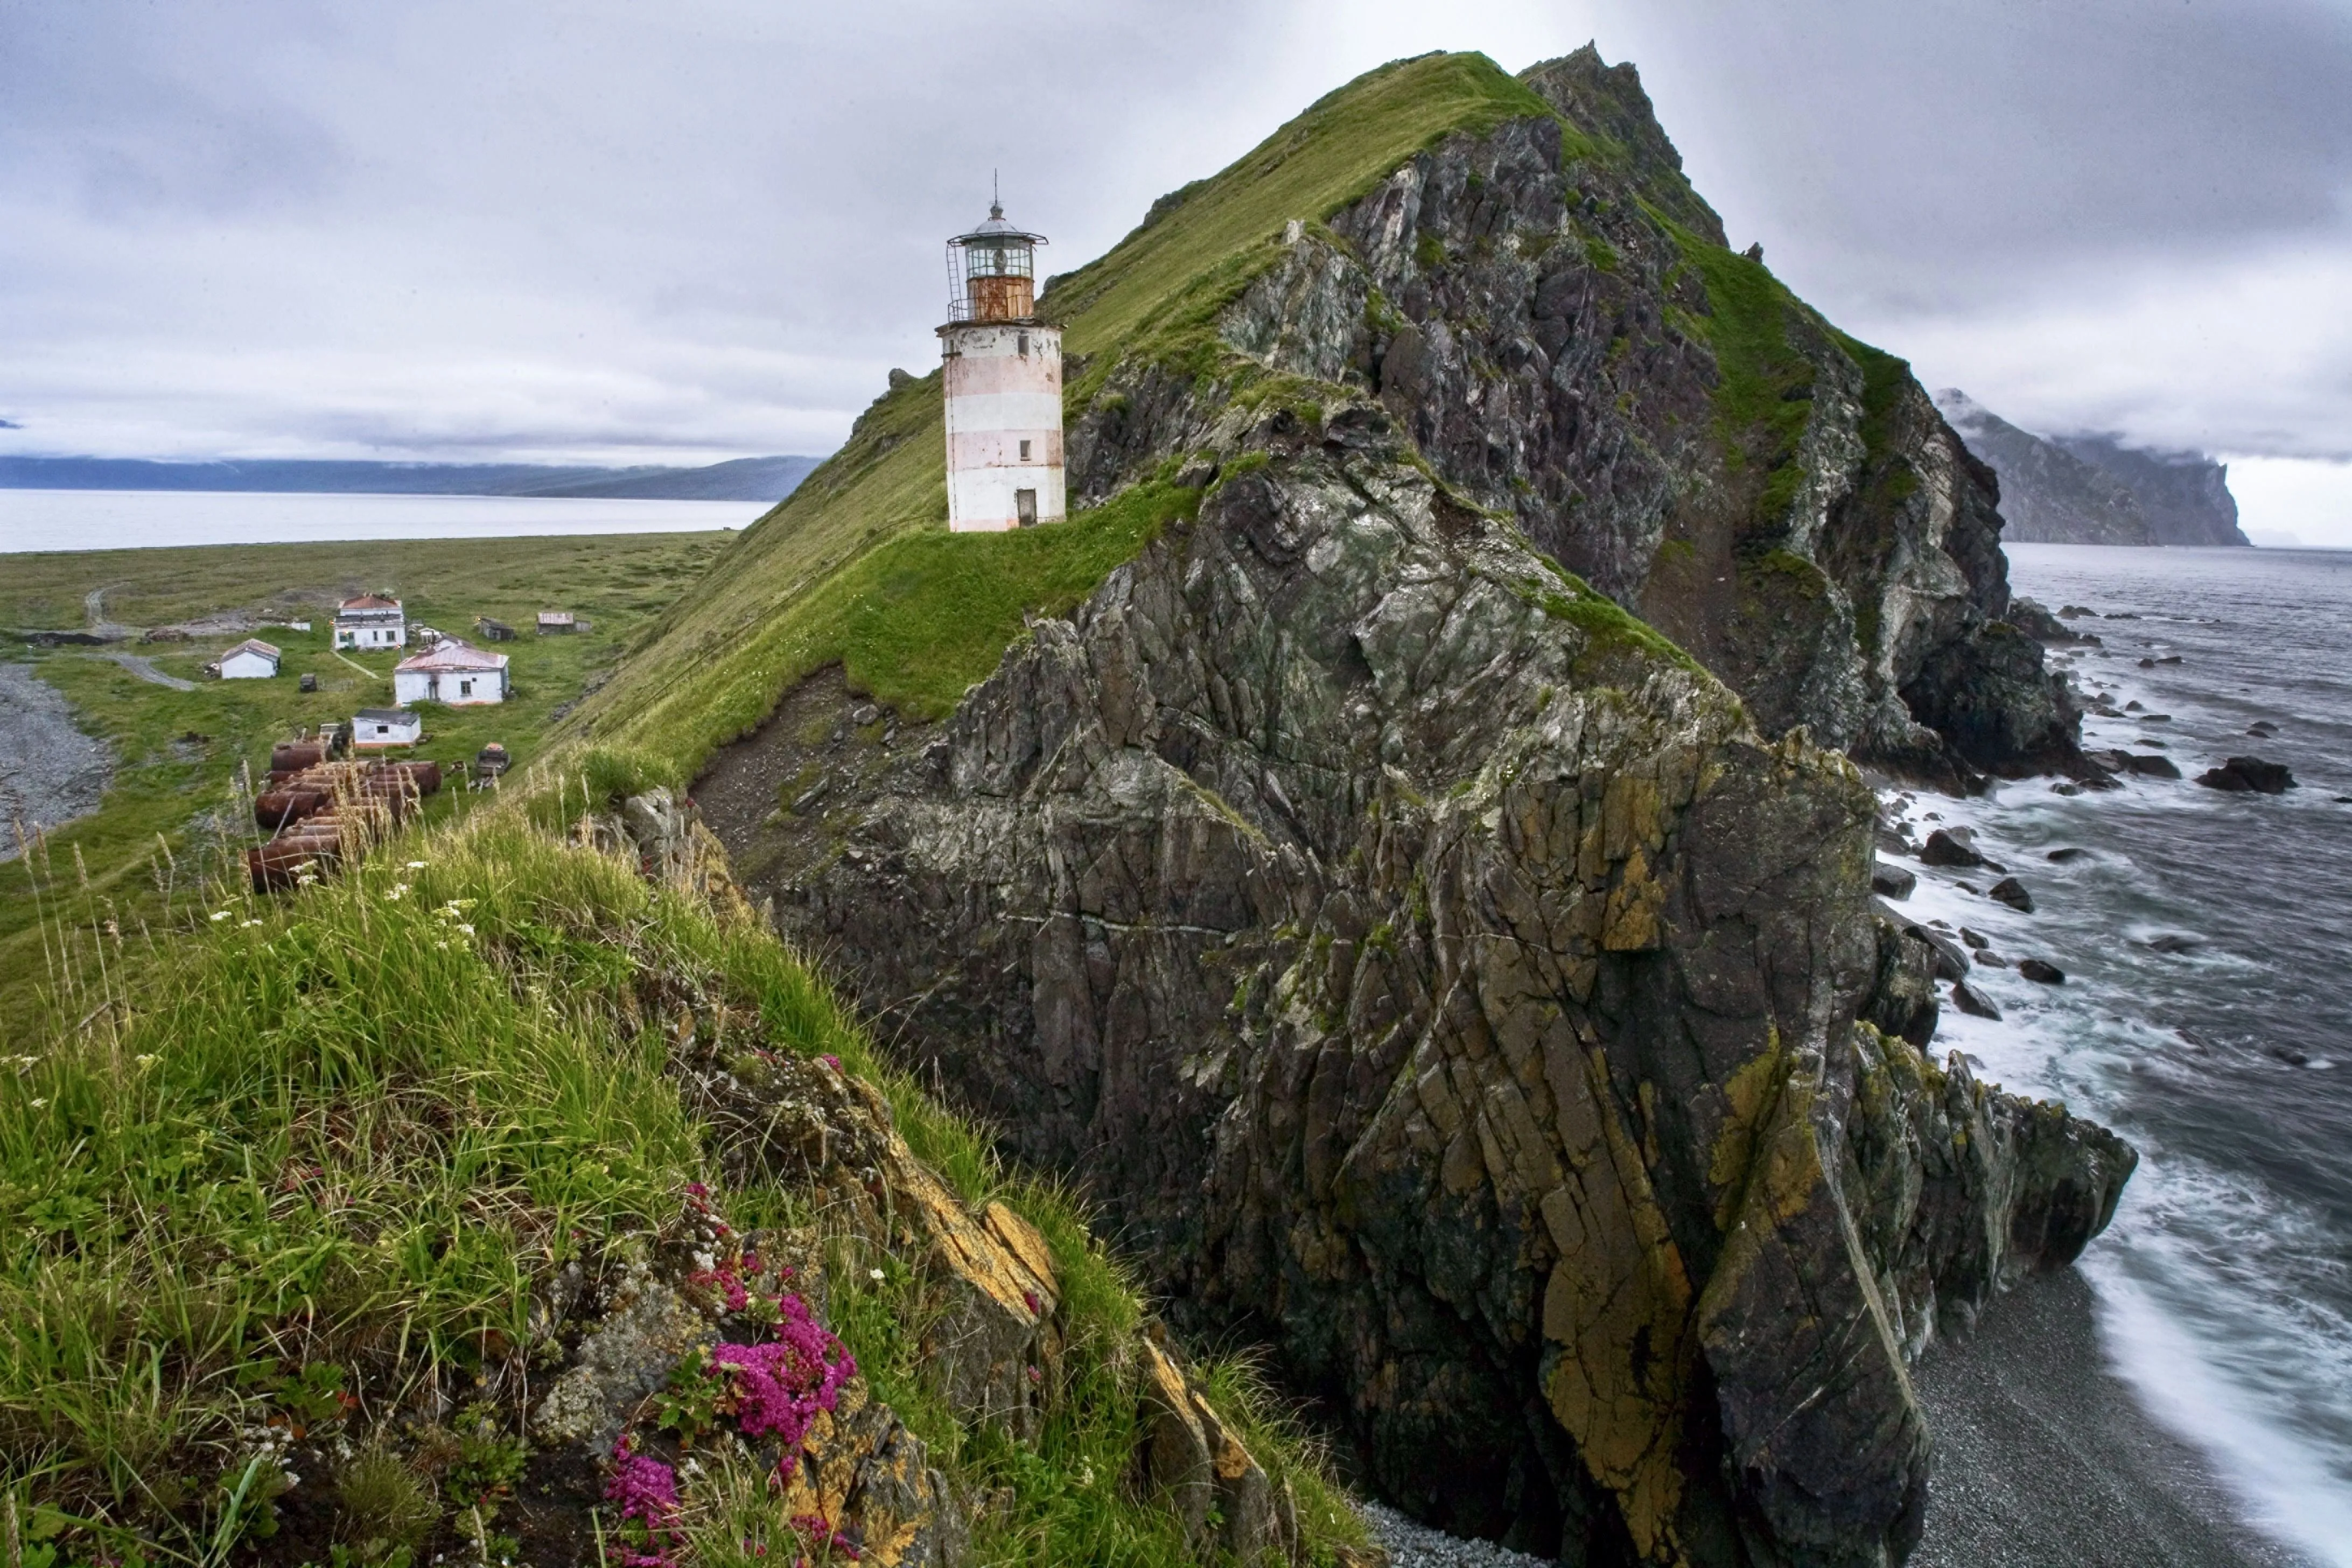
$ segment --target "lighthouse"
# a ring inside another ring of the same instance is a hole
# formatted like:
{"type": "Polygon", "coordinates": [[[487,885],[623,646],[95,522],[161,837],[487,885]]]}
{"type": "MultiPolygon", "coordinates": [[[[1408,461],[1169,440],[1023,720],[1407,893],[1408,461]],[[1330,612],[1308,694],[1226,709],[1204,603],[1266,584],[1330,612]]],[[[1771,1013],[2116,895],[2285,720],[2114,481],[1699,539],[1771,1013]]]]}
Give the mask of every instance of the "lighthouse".
{"type": "Polygon", "coordinates": [[[1004,218],[1001,204],[992,203],[986,222],[946,242],[950,289],[950,321],[938,331],[942,342],[950,528],[956,531],[997,531],[1061,521],[1066,517],[1060,329],[1036,319],[1034,248],[1045,237],[1022,231],[1004,218]]]}

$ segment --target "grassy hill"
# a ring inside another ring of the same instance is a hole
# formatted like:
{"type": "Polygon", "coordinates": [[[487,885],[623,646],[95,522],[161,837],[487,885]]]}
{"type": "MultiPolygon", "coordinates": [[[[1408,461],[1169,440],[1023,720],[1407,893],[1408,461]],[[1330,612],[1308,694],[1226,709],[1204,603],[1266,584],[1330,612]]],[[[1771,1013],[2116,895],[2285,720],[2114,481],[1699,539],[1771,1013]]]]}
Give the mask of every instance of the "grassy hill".
{"type": "MultiPolygon", "coordinates": [[[[1168,490],[1130,498],[1036,534],[948,536],[940,381],[937,372],[896,387],[864,414],[845,447],[733,544],[701,584],[670,610],[612,685],[582,710],[573,732],[640,749],[672,778],[691,778],[713,749],[755,727],[798,679],[839,659],[854,687],[911,712],[935,717],[991,670],[1022,626],[1022,611],[1065,611],[1185,502],[1168,490]]],[[[1081,412],[1118,358],[1139,355],[1190,365],[1219,353],[1209,334],[1216,314],[1276,258],[1288,221],[1318,222],[1361,196],[1421,149],[1456,132],[1482,132],[1512,117],[1559,118],[1543,100],[1482,54],[1440,54],[1390,64],[1329,94],[1223,171],[1164,197],[1145,222],[1104,257],[1053,282],[1040,310],[1064,327],[1066,352],[1080,369],[1065,390],[1067,413],[1081,412]]],[[[1612,150],[1570,127],[1574,145],[1608,155],[1612,150]]]]}

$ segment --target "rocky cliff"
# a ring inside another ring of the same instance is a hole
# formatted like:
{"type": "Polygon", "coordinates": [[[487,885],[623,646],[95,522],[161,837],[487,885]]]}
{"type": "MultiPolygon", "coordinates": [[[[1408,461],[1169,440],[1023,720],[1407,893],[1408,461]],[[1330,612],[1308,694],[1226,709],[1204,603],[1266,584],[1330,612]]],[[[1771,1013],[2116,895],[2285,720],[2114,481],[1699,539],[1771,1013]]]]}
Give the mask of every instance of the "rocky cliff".
{"type": "MultiPolygon", "coordinates": [[[[2075,719],[2033,651],[2010,633],[1996,488],[1900,362],[1841,334],[1788,293],[1756,258],[1726,250],[1718,219],[1688,185],[1630,65],[1606,68],[1590,47],[1522,76],[1556,116],[1530,115],[1430,148],[1320,225],[1295,224],[1281,255],[1221,318],[1225,341],[1278,374],[1377,399],[1441,480],[1475,504],[1510,517],[1538,548],[1669,635],[1738,691],[1768,735],[1802,724],[1814,739],[1879,764],[1937,777],[2063,763],[2073,753],[2075,719]]],[[[1187,382],[1144,373],[1095,393],[1072,430],[1073,486],[1091,500],[1111,493],[1150,457],[1192,441],[1206,410],[1187,382]]],[[[1090,275],[1083,271],[1049,294],[1049,309],[1084,304],[1090,275]]]]}
{"type": "Polygon", "coordinates": [[[1979,458],[1992,468],[1999,479],[2006,539],[2017,542],[2146,545],[2153,542],[2148,520],[2134,492],[2108,474],[2052,442],[2011,424],[1954,387],[1936,394],[1937,407],[1979,458]]]}
{"type": "MultiPolygon", "coordinates": [[[[2009,627],[1992,484],[1898,362],[1842,337],[1720,240],[1632,77],[1586,51],[1511,80],[1448,60],[1392,68],[1333,96],[1223,176],[1171,198],[1108,258],[1055,283],[1047,301],[1071,326],[1073,495],[1149,506],[1158,530],[1065,614],[1041,615],[942,718],[841,665],[796,676],[756,734],[715,754],[695,792],[779,928],[830,959],[913,1069],[991,1119],[1017,1154],[1083,1181],[1185,1327],[1265,1342],[1288,1381],[1324,1398],[1376,1489],[1426,1519],[1585,1563],[1888,1564],[1916,1539],[1930,1455],[1905,1361],[2020,1272],[2065,1264],[2106,1221],[2134,1156],[2106,1131],[1932,1063],[1936,955],[1871,910],[1872,794],[1843,753],[1948,775],[2073,755],[2073,722],[2032,643],[2009,627]],[[1139,271],[1320,157],[1352,110],[1446,69],[1475,78],[1485,107],[1324,203],[1246,207],[1271,226],[1147,309],[1120,303],[1139,271]]],[[[854,442],[837,479],[812,479],[813,508],[887,458],[854,442]]],[[[921,587],[884,573],[856,603],[877,618],[921,587]]]]}
{"type": "Polygon", "coordinates": [[[2113,437],[2042,437],[2015,426],[1954,387],[1936,394],[1937,406],[1975,455],[1998,474],[2007,538],[2020,542],[2144,545],[2242,545],[2249,543],[2238,527],[2236,504],[2226,485],[2227,467],[2196,453],[2156,452],[2129,447],[2113,437]]]}
{"type": "Polygon", "coordinates": [[[2128,447],[2111,435],[2062,437],[2062,444],[2072,456],[2104,471],[2133,492],[2149,521],[2152,542],[2169,545],[2250,546],[2239,525],[2237,505],[2227,486],[2227,467],[2199,452],[2155,450],[2128,447]]]}
{"type": "Polygon", "coordinates": [[[1528,545],[1515,526],[1451,499],[1419,469],[1374,406],[1286,438],[1281,411],[1213,479],[1195,521],[1172,527],[1068,620],[1046,621],[943,725],[898,725],[829,681],[804,686],[760,741],[722,756],[700,794],[783,930],[834,954],[863,1001],[887,1016],[909,1063],[984,1112],[1024,1156],[1083,1178],[1189,1325],[1264,1336],[1290,1376],[1342,1412],[1379,1489],[1427,1518],[1589,1563],[1890,1563],[1916,1533],[1928,1443],[1902,1369],[1906,1352],[2020,1270],[2067,1262],[2105,1219],[2132,1157],[2100,1130],[1979,1086],[1856,1016],[1931,1029],[1930,954],[1874,931],[1866,895],[1874,802],[1847,763],[1795,737],[1768,742],[1725,688],[1528,545]],[[777,775],[830,783],[802,812],[768,812],[777,775]]]}

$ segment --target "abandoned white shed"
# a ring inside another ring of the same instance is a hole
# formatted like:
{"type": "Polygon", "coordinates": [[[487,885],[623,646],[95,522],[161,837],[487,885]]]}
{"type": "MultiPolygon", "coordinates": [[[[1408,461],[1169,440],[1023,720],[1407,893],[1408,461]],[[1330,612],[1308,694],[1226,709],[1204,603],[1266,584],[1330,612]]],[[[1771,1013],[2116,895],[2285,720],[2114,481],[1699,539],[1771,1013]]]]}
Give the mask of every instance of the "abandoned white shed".
{"type": "Polygon", "coordinates": [[[422,719],[416,712],[404,709],[362,709],[355,713],[352,731],[353,749],[362,752],[414,746],[422,740],[422,719]]]}
{"type": "Polygon", "coordinates": [[[394,699],[404,706],[413,702],[430,701],[452,705],[501,703],[509,693],[508,656],[488,652],[455,638],[445,637],[429,650],[402,660],[394,668],[394,699]]]}
{"type": "Polygon", "coordinates": [[[249,638],[224,653],[218,661],[220,678],[226,679],[274,678],[278,672],[281,658],[280,648],[263,641],[249,638]]]}

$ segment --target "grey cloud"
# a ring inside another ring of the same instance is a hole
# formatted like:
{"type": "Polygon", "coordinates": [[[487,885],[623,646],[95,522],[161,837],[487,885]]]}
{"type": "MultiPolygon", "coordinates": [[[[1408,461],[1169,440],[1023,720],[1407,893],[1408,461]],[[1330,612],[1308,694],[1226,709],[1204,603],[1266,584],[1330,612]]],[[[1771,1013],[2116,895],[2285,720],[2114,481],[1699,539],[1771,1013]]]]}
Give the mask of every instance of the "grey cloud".
{"type": "Polygon", "coordinates": [[[1701,188],[1787,279],[1836,319],[2022,418],[2251,451],[2337,453],[2352,427],[2352,341],[2278,342],[2352,267],[2352,15],[2318,0],[1929,4],[1475,0],[1439,15],[1421,0],[1220,0],[1181,7],[1124,0],[783,8],[763,0],[580,0],[538,6],[297,0],[23,0],[0,7],[0,392],[19,424],[0,448],[422,456],[820,449],[839,437],[892,365],[925,366],[943,295],[940,238],[980,216],[996,166],[1014,216],[1053,236],[1050,268],[1067,270],[1118,239],[1158,195],[1232,159],[1319,93],[1384,58],[1433,47],[1485,47],[1513,68],[1597,36],[1606,55],[1636,60],[1701,188]]]}

